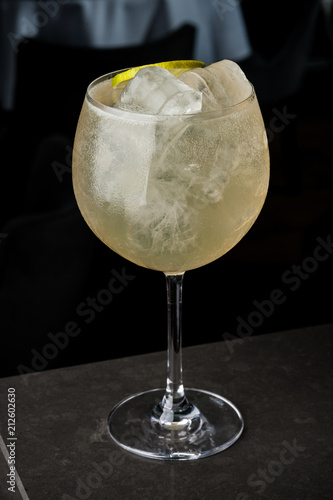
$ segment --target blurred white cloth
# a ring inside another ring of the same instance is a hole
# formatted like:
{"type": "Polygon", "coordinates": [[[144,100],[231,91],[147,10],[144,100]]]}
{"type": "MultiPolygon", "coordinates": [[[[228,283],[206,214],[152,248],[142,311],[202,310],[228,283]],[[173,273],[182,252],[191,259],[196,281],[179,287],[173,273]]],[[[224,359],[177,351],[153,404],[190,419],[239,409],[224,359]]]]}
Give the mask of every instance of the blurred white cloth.
{"type": "Polygon", "coordinates": [[[193,25],[197,31],[194,58],[203,61],[207,64],[226,58],[239,61],[251,55],[252,51],[239,2],[232,0],[2,0],[0,4],[0,98],[3,109],[11,109],[13,105],[15,81],[15,60],[21,44],[27,38],[35,37],[41,40],[71,45],[101,48],[113,48],[145,43],[164,36],[185,23],[193,25]]]}

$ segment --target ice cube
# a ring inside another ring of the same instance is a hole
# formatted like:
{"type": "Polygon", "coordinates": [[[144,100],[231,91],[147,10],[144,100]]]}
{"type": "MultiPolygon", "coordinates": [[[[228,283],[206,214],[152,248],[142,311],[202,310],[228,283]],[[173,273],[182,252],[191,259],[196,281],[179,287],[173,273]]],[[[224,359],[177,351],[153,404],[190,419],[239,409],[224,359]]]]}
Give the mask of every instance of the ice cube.
{"type": "MultiPolygon", "coordinates": [[[[239,65],[232,61],[228,60],[223,60],[212,64],[205,69],[215,75],[220,80],[230,100],[232,105],[234,105],[248,98],[252,91],[252,87],[239,65]]],[[[210,90],[214,93],[213,89],[210,90]]]]}
{"type": "Polygon", "coordinates": [[[202,99],[202,93],[190,87],[171,74],[168,70],[157,66],[149,66],[138,71],[134,78],[128,83],[119,98],[114,107],[129,111],[152,114],[171,114],[169,115],[195,113],[201,111],[202,99]]]}
{"type": "Polygon", "coordinates": [[[164,198],[162,193],[166,185],[172,194],[171,200],[181,200],[181,195],[186,196],[182,201],[183,206],[191,206],[200,210],[212,204],[218,203],[223,197],[223,193],[226,185],[229,181],[232,171],[237,168],[240,148],[233,136],[235,135],[234,128],[230,126],[230,121],[219,120],[213,120],[203,128],[201,122],[185,124],[173,134],[161,133],[156,136],[158,147],[156,147],[150,171],[147,193],[147,201],[151,196],[152,191],[160,190],[160,198],[164,198]],[[224,141],[229,147],[223,146],[224,141]]]}
{"type": "Polygon", "coordinates": [[[199,90],[202,94],[202,111],[208,111],[220,108],[221,107],[227,107],[231,105],[231,102],[222,84],[216,75],[211,73],[204,68],[196,68],[196,69],[184,72],[179,78],[182,81],[194,89],[199,90]]]}
{"type": "Polygon", "coordinates": [[[92,187],[94,198],[99,200],[100,204],[107,203],[113,211],[119,211],[120,207],[126,211],[135,211],[139,205],[146,204],[146,193],[151,161],[155,147],[155,134],[156,124],[148,121],[138,126],[132,121],[123,116],[114,115],[111,120],[101,111],[97,108],[92,116],[98,115],[100,125],[96,133],[96,140],[93,148],[87,138],[96,125],[92,119],[87,122],[85,128],[85,135],[81,134],[83,147],[90,149],[91,163],[91,170],[87,176],[92,187]],[[139,163],[140,168],[136,168],[139,163]]]}
{"type": "Polygon", "coordinates": [[[132,235],[130,243],[142,250],[148,251],[155,255],[160,255],[166,253],[182,253],[190,250],[195,245],[197,237],[195,229],[191,225],[191,216],[190,209],[186,202],[186,192],[181,185],[177,181],[177,177],[167,182],[156,179],[151,179],[149,186],[149,193],[147,199],[147,203],[138,207],[136,211],[131,214],[132,235]]]}
{"type": "Polygon", "coordinates": [[[251,94],[251,85],[240,67],[235,63],[229,60],[222,60],[204,68],[197,68],[183,73],[179,79],[194,89],[201,91],[203,95],[202,110],[207,111],[222,107],[226,107],[234,105],[246,99],[251,94]]]}

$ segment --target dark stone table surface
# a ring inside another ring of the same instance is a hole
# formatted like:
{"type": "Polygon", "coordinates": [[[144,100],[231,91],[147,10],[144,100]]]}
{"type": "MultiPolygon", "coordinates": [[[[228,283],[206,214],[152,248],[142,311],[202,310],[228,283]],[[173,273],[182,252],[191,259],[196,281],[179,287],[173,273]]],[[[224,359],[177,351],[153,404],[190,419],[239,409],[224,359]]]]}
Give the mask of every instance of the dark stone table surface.
{"type": "Polygon", "coordinates": [[[185,385],[197,387],[221,394],[238,406],[245,420],[245,431],[233,446],[214,456],[190,462],[167,462],[140,458],[117,447],[106,432],[106,419],[111,408],[120,400],[133,393],[164,385],[166,354],[161,352],[0,379],[0,446],[0,500],[78,500],[211,499],[236,500],[259,499],[317,500],[333,498],[332,459],[333,446],[332,431],[332,348],[333,324],[191,347],[184,349],[184,373],[185,385]],[[7,420],[9,387],[15,389],[16,416],[15,440],[10,439],[7,420]],[[15,492],[8,491],[8,457],[10,452],[15,461],[15,492]]]}

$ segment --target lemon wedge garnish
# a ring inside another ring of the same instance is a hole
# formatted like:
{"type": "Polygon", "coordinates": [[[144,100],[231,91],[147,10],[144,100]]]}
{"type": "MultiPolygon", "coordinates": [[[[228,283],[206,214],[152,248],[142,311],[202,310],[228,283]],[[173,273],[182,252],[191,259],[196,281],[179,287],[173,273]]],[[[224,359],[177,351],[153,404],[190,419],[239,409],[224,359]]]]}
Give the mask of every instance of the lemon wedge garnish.
{"type": "MultiPolygon", "coordinates": [[[[151,66],[158,66],[166,69],[170,71],[173,75],[177,77],[184,72],[191,69],[199,67],[205,67],[205,63],[200,61],[192,60],[178,60],[174,61],[169,61],[157,63],[149,64],[132,68],[128,70],[118,74],[112,78],[112,87],[117,87],[120,83],[125,82],[133,78],[140,69],[151,66]]],[[[121,86],[125,86],[124,84],[121,86]]]]}

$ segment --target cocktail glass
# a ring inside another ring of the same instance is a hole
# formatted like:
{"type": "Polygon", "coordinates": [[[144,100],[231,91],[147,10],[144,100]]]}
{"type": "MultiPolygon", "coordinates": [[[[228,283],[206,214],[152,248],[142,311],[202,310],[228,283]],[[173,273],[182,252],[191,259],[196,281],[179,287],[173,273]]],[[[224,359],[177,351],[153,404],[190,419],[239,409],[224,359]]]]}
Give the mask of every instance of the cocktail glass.
{"type": "Polygon", "coordinates": [[[269,158],[266,134],[257,99],[253,87],[246,99],[232,106],[207,112],[182,115],[151,115],[115,109],[112,105],[117,97],[111,83],[114,76],[123,70],[102,76],[88,86],[76,133],[73,158],[73,180],[76,199],[82,215],[94,233],[110,248],[127,259],[141,266],[163,272],[166,276],[168,316],[168,343],[166,388],[149,390],[126,398],[114,407],[108,418],[108,429],[113,439],[126,450],[145,457],[157,459],[190,460],[208,456],[220,452],[234,443],[242,433],[244,424],[240,411],[228,399],[208,391],[197,389],[184,389],[182,371],[182,285],[185,272],[205,265],[219,258],[235,245],[249,230],[262,208],[268,188],[269,170],[269,158]]]}

